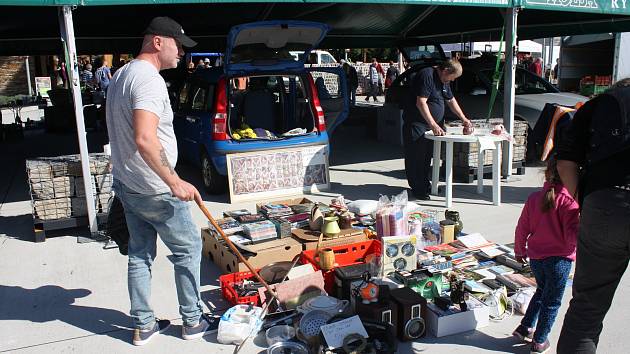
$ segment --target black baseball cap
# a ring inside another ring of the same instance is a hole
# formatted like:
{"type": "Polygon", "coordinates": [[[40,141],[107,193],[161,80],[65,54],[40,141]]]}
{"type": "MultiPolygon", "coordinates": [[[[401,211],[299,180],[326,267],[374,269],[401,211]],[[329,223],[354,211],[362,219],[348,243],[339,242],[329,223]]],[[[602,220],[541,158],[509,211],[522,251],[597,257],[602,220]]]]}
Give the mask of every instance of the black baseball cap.
{"type": "Polygon", "coordinates": [[[197,45],[197,43],[189,37],[185,35],[185,33],[181,25],[172,19],[168,17],[156,17],[151,20],[149,25],[143,33],[145,35],[150,34],[174,38],[185,47],[193,47],[197,45]]]}

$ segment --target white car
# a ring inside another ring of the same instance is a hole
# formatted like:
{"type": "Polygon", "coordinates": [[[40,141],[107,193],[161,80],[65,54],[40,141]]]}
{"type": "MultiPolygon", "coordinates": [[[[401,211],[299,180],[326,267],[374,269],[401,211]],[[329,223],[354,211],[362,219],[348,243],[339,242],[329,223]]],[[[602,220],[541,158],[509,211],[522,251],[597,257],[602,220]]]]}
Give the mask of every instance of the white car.
{"type": "MultiPolygon", "coordinates": [[[[336,64],[337,60],[327,51],[323,50],[314,50],[309,53],[309,57],[306,61],[307,64],[336,64]]],[[[290,51],[290,54],[297,60],[302,60],[301,56],[303,55],[303,51],[290,51]]]]}

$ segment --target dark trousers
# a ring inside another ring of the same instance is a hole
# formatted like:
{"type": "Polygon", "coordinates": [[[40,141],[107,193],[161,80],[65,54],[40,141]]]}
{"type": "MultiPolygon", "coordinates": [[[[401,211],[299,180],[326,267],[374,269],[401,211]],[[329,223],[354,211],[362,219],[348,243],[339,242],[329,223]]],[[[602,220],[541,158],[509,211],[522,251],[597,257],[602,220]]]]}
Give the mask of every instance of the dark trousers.
{"type": "Polygon", "coordinates": [[[547,339],[556,318],[558,310],[561,305],[564,292],[573,263],[570,259],[562,257],[550,257],[543,259],[530,259],[531,268],[536,280],[537,288],[535,293],[530,301],[525,314],[520,324],[528,328],[536,327],[533,339],[537,343],[544,343],[547,339]]]}
{"type": "Polygon", "coordinates": [[[558,354],[579,353],[595,353],[603,325],[603,320],[610,307],[618,284],[628,265],[630,257],[629,245],[630,235],[630,192],[618,189],[605,189],[588,194],[584,201],[581,216],[573,289],[573,297],[566,315],[557,348],[558,354]]]}
{"type": "Polygon", "coordinates": [[[433,141],[428,139],[424,136],[424,132],[415,127],[405,124],[403,127],[403,134],[405,165],[405,171],[409,185],[414,195],[419,196],[429,195],[430,191],[430,176],[431,170],[430,165],[433,152],[433,141]]]}
{"type": "Polygon", "coordinates": [[[374,98],[374,101],[377,101],[378,91],[379,88],[378,83],[374,83],[370,82],[369,85],[369,90],[366,96],[366,101],[369,101],[369,98],[372,97],[374,98]]]}

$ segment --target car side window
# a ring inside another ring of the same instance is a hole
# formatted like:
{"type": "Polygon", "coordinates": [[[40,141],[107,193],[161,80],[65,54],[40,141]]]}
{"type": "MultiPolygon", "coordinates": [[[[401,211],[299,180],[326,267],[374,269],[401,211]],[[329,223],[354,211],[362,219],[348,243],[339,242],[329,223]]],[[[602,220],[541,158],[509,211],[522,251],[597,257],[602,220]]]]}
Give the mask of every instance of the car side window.
{"type": "Polygon", "coordinates": [[[322,54],[321,59],[322,57],[322,64],[330,64],[335,62],[333,58],[328,54],[322,54]]]}
{"type": "Polygon", "coordinates": [[[206,88],[198,87],[193,91],[194,93],[192,97],[192,110],[197,110],[206,111],[207,109],[206,103],[207,97],[207,92],[206,88]]]}

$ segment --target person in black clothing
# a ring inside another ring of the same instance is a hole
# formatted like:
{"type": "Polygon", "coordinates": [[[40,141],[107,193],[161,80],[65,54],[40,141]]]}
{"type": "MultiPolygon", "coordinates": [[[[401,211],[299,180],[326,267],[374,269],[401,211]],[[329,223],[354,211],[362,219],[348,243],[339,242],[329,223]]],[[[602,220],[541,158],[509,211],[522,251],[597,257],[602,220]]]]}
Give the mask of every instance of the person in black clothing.
{"type": "Polygon", "coordinates": [[[356,103],[356,90],[358,86],[358,75],[356,69],[350,64],[343,59],[341,59],[341,65],[346,75],[347,81],[348,94],[351,106],[354,106],[356,103]]]}
{"type": "Polygon", "coordinates": [[[570,125],[561,132],[557,147],[558,171],[568,191],[577,196],[582,210],[577,248],[576,266],[573,284],[573,297],[566,315],[557,348],[557,353],[595,353],[603,326],[603,320],[610,306],[620,280],[628,265],[630,256],[630,79],[624,79],[616,84],[612,89],[588,102],[577,111],[570,125]]]}
{"type": "Polygon", "coordinates": [[[449,82],[462,75],[462,68],[459,62],[451,59],[436,67],[428,67],[421,70],[413,77],[409,93],[404,104],[403,115],[403,136],[405,160],[405,170],[412,193],[419,200],[429,200],[430,183],[429,178],[429,166],[432,155],[433,142],[425,137],[425,133],[430,130],[437,136],[445,134],[443,123],[445,108],[445,102],[453,113],[462,120],[465,127],[469,128],[473,125],[466,117],[453,96],[449,82]]]}

